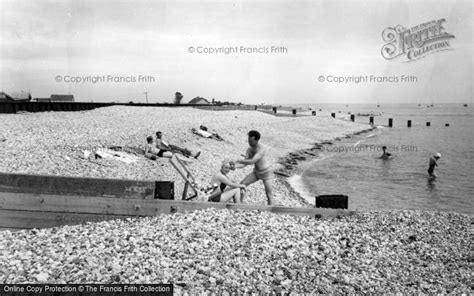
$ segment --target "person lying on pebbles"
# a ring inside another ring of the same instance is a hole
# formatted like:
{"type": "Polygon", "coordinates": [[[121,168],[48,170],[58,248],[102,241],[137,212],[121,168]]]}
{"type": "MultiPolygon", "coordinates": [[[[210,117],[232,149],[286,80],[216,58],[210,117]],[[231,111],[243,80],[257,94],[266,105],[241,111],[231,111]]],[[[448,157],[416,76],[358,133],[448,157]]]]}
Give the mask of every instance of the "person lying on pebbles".
{"type": "Polygon", "coordinates": [[[224,161],[219,172],[214,175],[211,179],[211,183],[213,187],[213,190],[211,194],[208,198],[208,201],[213,202],[229,202],[232,198],[235,203],[240,203],[241,199],[242,191],[246,191],[246,185],[236,183],[229,179],[227,175],[233,167],[229,161],[224,161]]]}
{"type": "MultiPolygon", "coordinates": [[[[161,149],[158,149],[154,143],[153,142],[153,137],[148,135],[147,139],[147,143],[145,147],[145,157],[146,157],[152,160],[156,160],[158,156],[159,157],[172,158],[173,154],[173,153],[169,151],[165,151],[161,149]]],[[[187,158],[176,155],[176,157],[182,161],[189,163],[191,160],[187,158]]]]}
{"type": "Polygon", "coordinates": [[[169,144],[162,139],[162,132],[157,130],[156,135],[156,148],[157,148],[164,151],[169,151],[173,153],[179,153],[187,157],[193,156],[196,159],[200,156],[201,152],[197,152],[194,156],[190,150],[173,145],[169,144]]]}

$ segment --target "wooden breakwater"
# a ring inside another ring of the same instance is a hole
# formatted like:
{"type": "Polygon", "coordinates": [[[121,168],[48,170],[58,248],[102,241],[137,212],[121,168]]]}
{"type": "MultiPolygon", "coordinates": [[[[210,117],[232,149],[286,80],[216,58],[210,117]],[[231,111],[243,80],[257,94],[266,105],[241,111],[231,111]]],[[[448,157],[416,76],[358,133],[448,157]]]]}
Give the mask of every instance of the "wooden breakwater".
{"type": "MultiPolygon", "coordinates": [[[[199,107],[207,109],[229,109],[215,105],[199,104],[182,104],[160,103],[136,103],[132,102],[128,103],[102,102],[35,102],[29,101],[31,102],[0,102],[0,113],[36,112],[57,111],[79,111],[90,110],[103,107],[116,106],[125,106],[148,107],[199,107]]],[[[254,110],[254,106],[233,106],[232,109],[237,109],[254,110]]]]}
{"type": "Polygon", "coordinates": [[[117,219],[136,217],[154,216],[164,214],[181,213],[209,208],[239,210],[252,210],[267,211],[280,214],[302,215],[316,217],[354,214],[350,211],[343,210],[316,208],[306,208],[220,203],[174,200],[174,183],[167,181],[156,182],[129,180],[89,178],[15,174],[0,173],[0,229],[18,230],[20,229],[47,228],[64,225],[71,225],[117,219]]]}

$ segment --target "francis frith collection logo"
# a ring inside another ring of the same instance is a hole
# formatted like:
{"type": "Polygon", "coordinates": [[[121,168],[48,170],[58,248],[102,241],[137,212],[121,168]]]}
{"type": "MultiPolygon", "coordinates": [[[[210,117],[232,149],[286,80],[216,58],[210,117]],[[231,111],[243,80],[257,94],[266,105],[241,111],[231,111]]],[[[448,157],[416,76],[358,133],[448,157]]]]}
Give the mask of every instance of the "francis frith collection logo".
{"type": "Polygon", "coordinates": [[[429,54],[445,50],[452,49],[449,42],[451,38],[455,38],[455,36],[446,32],[443,26],[445,19],[440,19],[424,23],[407,29],[400,25],[386,28],[382,33],[382,37],[385,42],[388,42],[381,48],[381,53],[384,58],[388,60],[399,58],[409,62],[422,58],[429,54]]]}

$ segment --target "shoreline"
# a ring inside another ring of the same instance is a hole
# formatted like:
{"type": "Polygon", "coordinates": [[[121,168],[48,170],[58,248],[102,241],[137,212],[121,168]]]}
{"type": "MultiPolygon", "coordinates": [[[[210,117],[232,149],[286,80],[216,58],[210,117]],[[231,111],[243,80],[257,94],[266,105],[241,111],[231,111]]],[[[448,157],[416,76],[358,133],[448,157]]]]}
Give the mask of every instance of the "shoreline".
{"type": "Polygon", "coordinates": [[[301,175],[310,163],[317,161],[320,157],[319,152],[324,145],[332,145],[334,141],[339,141],[346,139],[375,130],[376,126],[369,127],[370,128],[348,134],[343,137],[336,137],[333,139],[326,140],[319,143],[314,143],[312,147],[291,152],[283,157],[281,157],[279,163],[283,165],[286,169],[279,170],[280,174],[284,174],[288,176],[284,180],[288,185],[296,194],[298,199],[311,206],[315,206],[314,200],[315,196],[311,196],[308,190],[303,183],[301,175]]]}

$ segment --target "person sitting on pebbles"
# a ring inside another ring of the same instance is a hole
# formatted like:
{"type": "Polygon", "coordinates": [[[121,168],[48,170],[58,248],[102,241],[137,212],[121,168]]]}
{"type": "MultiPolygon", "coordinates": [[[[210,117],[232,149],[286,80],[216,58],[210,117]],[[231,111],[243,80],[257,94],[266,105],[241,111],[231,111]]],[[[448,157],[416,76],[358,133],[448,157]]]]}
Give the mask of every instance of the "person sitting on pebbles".
{"type": "Polygon", "coordinates": [[[213,202],[229,202],[232,198],[235,203],[240,203],[242,194],[241,190],[245,191],[246,185],[233,182],[227,175],[231,170],[235,169],[232,163],[228,161],[224,161],[219,172],[214,175],[211,179],[211,183],[213,188],[212,194],[208,197],[208,201],[213,202]]]}
{"type": "Polygon", "coordinates": [[[173,145],[169,144],[162,139],[162,132],[157,130],[156,135],[156,148],[157,148],[163,151],[169,151],[173,153],[179,153],[187,157],[193,157],[196,159],[200,156],[201,152],[197,152],[194,156],[190,150],[173,145]]]}
{"type": "MultiPolygon", "coordinates": [[[[155,144],[153,142],[153,137],[148,135],[147,139],[147,143],[145,147],[145,157],[146,157],[152,160],[156,160],[158,156],[159,157],[172,158],[173,154],[173,153],[169,151],[165,151],[157,148],[155,144]]],[[[178,155],[175,156],[182,161],[190,163],[192,161],[188,159],[183,157],[178,157],[178,155]]]]}

